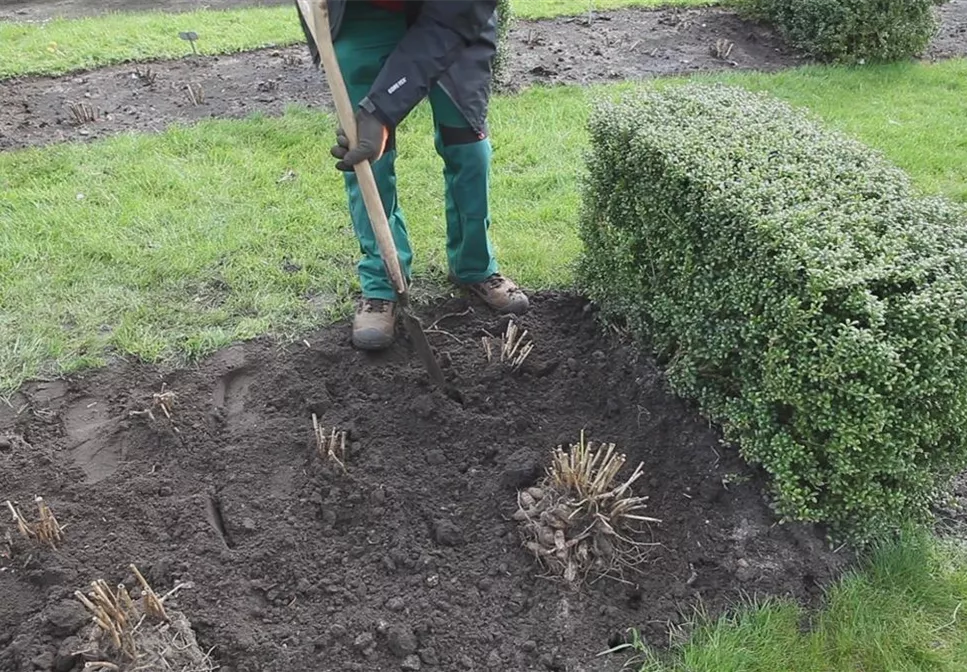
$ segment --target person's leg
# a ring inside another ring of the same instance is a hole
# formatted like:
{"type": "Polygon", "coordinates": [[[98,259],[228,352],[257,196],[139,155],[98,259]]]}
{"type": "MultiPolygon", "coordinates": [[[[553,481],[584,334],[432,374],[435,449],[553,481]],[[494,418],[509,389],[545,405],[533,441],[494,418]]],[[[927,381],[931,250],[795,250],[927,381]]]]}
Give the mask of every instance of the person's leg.
{"type": "MultiPolygon", "coordinates": [[[[384,62],[406,31],[405,15],[373,7],[367,2],[348,2],[341,30],[334,46],[350,98],[354,106],[367,95],[384,62]]],[[[395,291],[388,279],[355,173],[346,173],[344,178],[352,223],[362,254],[358,270],[364,302],[357,313],[353,336],[356,346],[368,349],[380,349],[390,345],[394,337],[395,313],[392,306],[384,303],[395,301],[395,291]]],[[[394,132],[384,155],[373,164],[373,172],[396,246],[403,275],[409,281],[413,256],[402,211],[397,197],[395,166],[396,150],[394,132]]]]}
{"type": "Polygon", "coordinates": [[[431,90],[429,97],[434,119],[436,149],[444,162],[444,169],[447,233],[447,254],[451,276],[456,283],[466,286],[484,299],[490,306],[503,312],[525,312],[528,307],[527,297],[508,279],[500,275],[489,234],[490,223],[489,194],[492,148],[488,136],[478,136],[447,94],[437,85],[431,90]]]}
{"type": "Polygon", "coordinates": [[[436,150],[444,161],[445,199],[447,230],[447,252],[450,271],[456,281],[465,284],[481,282],[498,271],[488,233],[490,225],[489,198],[489,181],[492,150],[489,138],[479,138],[444,91],[437,85],[429,94],[434,121],[436,150]]]}

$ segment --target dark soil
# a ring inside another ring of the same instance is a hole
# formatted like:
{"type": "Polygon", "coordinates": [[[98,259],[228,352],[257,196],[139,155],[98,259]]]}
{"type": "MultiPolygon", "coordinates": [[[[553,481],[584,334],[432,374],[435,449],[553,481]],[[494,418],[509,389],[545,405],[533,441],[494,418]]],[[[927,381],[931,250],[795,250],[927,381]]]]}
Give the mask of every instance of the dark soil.
{"type": "MultiPolygon", "coordinates": [[[[323,76],[312,67],[304,44],[282,49],[270,49],[218,57],[194,57],[139,66],[131,64],[55,78],[37,77],[0,81],[0,149],[99,138],[125,131],[158,131],[173,123],[216,117],[238,118],[257,112],[280,115],[288,104],[329,105],[323,76]],[[69,107],[80,104],[88,105],[98,114],[95,122],[75,123],[69,107]],[[202,86],[205,102],[194,106],[186,92],[189,84],[202,86]]],[[[732,69],[778,70],[801,62],[766,26],[747,23],[728,11],[715,9],[625,10],[598,16],[589,27],[587,17],[518,23],[512,31],[507,87],[512,90],[538,84],[579,84],[732,69]],[[728,57],[720,58],[713,53],[719,39],[728,51],[728,57]]]]}
{"type": "MultiPolygon", "coordinates": [[[[666,392],[657,367],[621,341],[600,331],[584,300],[540,294],[523,322],[537,345],[520,375],[486,362],[478,338],[501,330],[503,320],[479,312],[443,319],[429,335],[464,398],[462,405],[427,387],[425,374],[404,340],[384,356],[367,356],[350,348],[346,324],[326,329],[288,347],[261,340],[229,348],[193,369],[165,373],[140,364],[119,364],[64,381],[29,384],[0,413],[0,500],[10,498],[30,512],[34,495],[43,495],[65,528],[65,541],[53,552],[15,539],[11,557],[0,557],[0,670],[71,670],[72,635],[86,620],[70,597],[95,579],[132,582],[127,566],[135,562],[159,592],[186,584],[168,603],[191,619],[203,650],[212,647],[224,671],[516,670],[616,671],[624,656],[597,657],[627,626],[639,627],[653,645],[667,642],[667,628],[700,601],[715,615],[749,592],[812,600],[847,560],[827,550],[813,531],[776,525],[761,494],[762,483],[692,409],[666,392]],[[627,471],[644,461],[646,473],[635,494],[650,496],[649,514],[664,521],[651,529],[649,560],[624,583],[605,579],[576,592],[545,578],[520,542],[512,519],[517,489],[535,482],[555,445],[576,441],[583,428],[591,441],[615,441],[628,455],[627,471]],[[349,431],[348,474],[325,467],[314,452],[311,413],[324,425],[349,431]],[[138,415],[163,387],[176,393],[170,422],[156,406],[154,420],[138,415]]],[[[466,309],[465,300],[455,297],[432,308],[425,322],[466,309]]]]}
{"type": "Polygon", "coordinates": [[[119,11],[154,11],[177,12],[201,9],[224,9],[237,7],[291,5],[292,0],[3,0],[3,5],[0,9],[0,20],[21,21],[42,21],[54,18],[75,18],[119,11]]]}
{"type": "Polygon", "coordinates": [[[941,59],[967,56],[967,0],[953,0],[937,8],[941,19],[941,27],[926,55],[929,59],[941,59]]]}

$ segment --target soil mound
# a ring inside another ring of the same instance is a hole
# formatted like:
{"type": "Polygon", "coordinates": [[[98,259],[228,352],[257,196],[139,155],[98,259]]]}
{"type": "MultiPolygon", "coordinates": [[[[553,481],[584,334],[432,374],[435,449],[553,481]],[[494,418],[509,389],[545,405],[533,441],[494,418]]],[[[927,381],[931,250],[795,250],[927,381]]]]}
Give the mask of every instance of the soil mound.
{"type": "Polygon", "coordinates": [[[692,409],[666,392],[659,369],[620,339],[599,329],[585,300],[548,293],[534,297],[532,312],[519,321],[535,346],[516,373],[494,356],[489,363],[480,339],[502,333],[507,322],[454,297],[427,310],[428,335],[464,396],[462,405],[432,389],[405,340],[378,357],[352,350],[346,324],[328,328],[288,347],[260,340],[224,350],[193,369],[164,373],[153,367],[124,363],[68,380],[27,385],[0,414],[0,498],[30,504],[40,494],[64,529],[56,550],[36,545],[25,553],[18,538],[0,559],[0,670],[72,670],[71,648],[90,619],[73,594],[97,579],[137,586],[128,568],[135,563],[152,586],[182,586],[166,603],[189,618],[200,645],[226,671],[317,670],[618,670],[623,656],[597,657],[633,625],[656,645],[698,600],[715,614],[745,593],[810,597],[845,564],[811,530],[776,526],[761,495],[761,482],[692,409]],[[582,432],[589,442],[614,444],[628,459],[615,481],[622,484],[640,462],[645,473],[634,482],[634,496],[648,497],[645,515],[663,522],[650,525],[646,563],[622,581],[604,579],[575,589],[550,578],[521,540],[517,523],[518,493],[539,483],[556,447],[578,442],[582,432]],[[323,432],[345,432],[344,470],[319,456],[312,415],[323,432]]]}

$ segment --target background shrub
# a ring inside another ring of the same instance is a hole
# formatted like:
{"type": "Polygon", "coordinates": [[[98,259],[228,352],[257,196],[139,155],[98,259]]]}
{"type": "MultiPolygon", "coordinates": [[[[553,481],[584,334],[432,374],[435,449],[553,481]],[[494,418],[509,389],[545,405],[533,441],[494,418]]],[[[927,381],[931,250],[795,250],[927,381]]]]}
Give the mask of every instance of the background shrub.
{"type": "Polygon", "coordinates": [[[509,51],[507,43],[509,31],[514,22],[514,17],[511,5],[511,0],[497,0],[497,53],[495,59],[493,80],[496,89],[504,88],[504,78],[506,71],[509,51]]]}
{"type": "Polygon", "coordinates": [[[591,143],[581,225],[584,250],[579,272],[581,288],[601,307],[606,318],[621,318],[663,358],[674,390],[697,401],[752,464],[761,465],[770,476],[778,513],[788,518],[829,524],[836,534],[860,540],[926,514],[931,500],[947,477],[967,466],[967,221],[959,207],[941,199],[917,196],[905,175],[869,149],[776,100],[733,87],[691,85],[649,91],[618,102],[597,104],[590,121],[591,143]]]}
{"type": "Polygon", "coordinates": [[[741,0],[741,4],[754,16],[771,20],[791,43],[815,57],[836,62],[883,62],[899,60],[919,55],[928,45],[938,26],[933,6],[942,4],[948,0],[741,0]]]}

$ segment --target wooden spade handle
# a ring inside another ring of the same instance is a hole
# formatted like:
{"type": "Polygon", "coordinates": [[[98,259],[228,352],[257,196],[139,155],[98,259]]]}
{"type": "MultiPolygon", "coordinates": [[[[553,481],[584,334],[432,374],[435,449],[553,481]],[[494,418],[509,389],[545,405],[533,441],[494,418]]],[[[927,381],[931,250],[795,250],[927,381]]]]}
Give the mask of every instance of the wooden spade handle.
{"type": "MultiPolygon", "coordinates": [[[[314,38],[334,102],[339,122],[349,141],[351,147],[355,147],[358,141],[354,110],[339,67],[332,41],[327,0],[298,0],[314,38]]],[[[354,166],[365,205],[387,273],[398,295],[405,300],[407,288],[401,269],[396,247],[382,203],[370,162],[366,159],[354,166]]]]}

